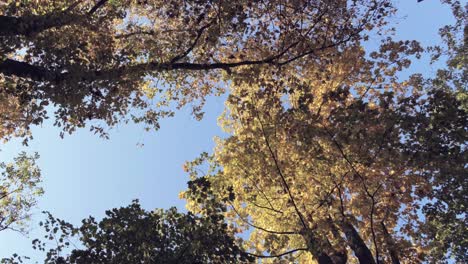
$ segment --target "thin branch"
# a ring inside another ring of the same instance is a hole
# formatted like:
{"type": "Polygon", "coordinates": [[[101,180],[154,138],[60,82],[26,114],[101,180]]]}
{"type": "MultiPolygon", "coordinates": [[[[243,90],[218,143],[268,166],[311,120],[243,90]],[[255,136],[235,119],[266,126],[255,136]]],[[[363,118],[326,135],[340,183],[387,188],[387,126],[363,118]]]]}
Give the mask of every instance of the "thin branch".
{"type": "Polygon", "coordinates": [[[3,193],[1,197],[0,195],[0,200],[1,200],[12,194],[16,192],[24,189],[24,187],[22,183],[21,186],[14,190],[10,192],[4,193],[3,193]]]}
{"type": "Polygon", "coordinates": [[[101,0],[88,11],[88,15],[92,15],[100,8],[105,5],[108,0],[101,0]]]}
{"type": "Polygon", "coordinates": [[[171,63],[174,63],[185,57],[194,49],[205,30],[213,24],[213,21],[198,29],[197,32],[196,38],[194,40],[187,50],[181,54],[176,56],[172,59],[171,58],[171,63]]]}
{"type": "MultiPolygon", "coordinates": [[[[249,179],[252,183],[253,185],[260,193],[265,199],[269,205],[271,207],[267,209],[269,209],[278,213],[284,214],[283,213],[283,212],[274,208],[273,204],[271,203],[270,199],[260,187],[259,188],[257,184],[255,181],[248,171],[243,167],[237,164],[236,165],[237,167],[243,171],[247,179],[249,179]]],[[[276,197],[275,199],[277,199],[276,197]]]]}
{"type": "Polygon", "coordinates": [[[127,38],[131,36],[138,35],[153,35],[157,32],[153,30],[148,30],[150,31],[140,31],[130,32],[125,34],[121,34],[115,35],[115,38],[118,39],[123,39],[127,38]]]}
{"type": "Polygon", "coordinates": [[[65,12],[69,12],[71,11],[77,6],[81,3],[82,3],[83,0],[79,0],[75,2],[68,7],[65,11],[65,12]]]}
{"type": "Polygon", "coordinates": [[[296,235],[300,233],[297,231],[275,231],[269,230],[265,228],[255,225],[251,223],[247,220],[242,217],[235,207],[230,201],[229,203],[236,214],[243,222],[252,227],[268,233],[283,235],[296,235]]]}
{"type": "Polygon", "coordinates": [[[272,149],[270,144],[262,122],[256,110],[255,112],[259,121],[264,140],[270,154],[273,160],[278,173],[282,181],[283,185],[283,186],[286,190],[295,210],[298,215],[301,222],[305,230],[309,230],[309,229],[303,218],[302,214],[299,210],[291,191],[287,182],[284,175],[283,174],[278,161],[275,154],[272,149]]]}
{"type": "Polygon", "coordinates": [[[375,230],[374,225],[374,219],[375,203],[376,205],[374,197],[370,197],[372,198],[371,210],[370,217],[370,221],[372,238],[375,249],[376,260],[377,264],[380,264],[380,258],[379,253],[378,246],[376,238],[375,230]]]}
{"type": "Polygon", "coordinates": [[[292,250],[276,255],[258,255],[253,253],[245,252],[247,254],[254,257],[259,258],[279,258],[286,255],[294,253],[298,251],[306,251],[309,249],[305,248],[300,248],[292,250]]]}
{"type": "Polygon", "coordinates": [[[326,126],[323,126],[323,127],[329,136],[332,141],[339,151],[345,161],[349,164],[351,168],[358,177],[359,177],[367,195],[370,197],[372,196],[368,189],[366,182],[365,184],[365,179],[359,172],[355,167],[353,163],[348,157],[345,153],[342,147],[339,143],[334,137],[334,135],[330,132],[326,126]]]}
{"type": "MultiPolygon", "coordinates": [[[[283,212],[267,206],[260,205],[255,202],[252,200],[250,200],[249,203],[256,207],[267,210],[272,211],[277,214],[281,214],[281,215],[285,214],[283,212]]],[[[270,213],[270,215],[274,215],[272,214],[270,213]]]]}

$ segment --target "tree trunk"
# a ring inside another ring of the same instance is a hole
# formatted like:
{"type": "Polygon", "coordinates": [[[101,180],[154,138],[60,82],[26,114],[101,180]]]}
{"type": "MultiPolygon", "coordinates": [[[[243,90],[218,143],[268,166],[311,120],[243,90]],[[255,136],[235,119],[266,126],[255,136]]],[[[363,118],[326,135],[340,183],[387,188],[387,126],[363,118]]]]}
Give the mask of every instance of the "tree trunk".
{"type": "Polygon", "coordinates": [[[313,233],[310,233],[313,231],[308,230],[307,232],[302,234],[302,235],[305,240],[306,241],[308,250],[316,260],[317,260],[318,264],[335,264],[330,257],[325,251],[323,245],[323,241],[318,239],[313,233]]]}
{"type": "Polygon", "coordinates": [[[391,256],[392,264],[400,264],[397,251],[395,249],[395,244],[384,223],[385,222],[381,222],[381,225],[383,230],[385,241],[387,245],[390,256],[391,256]]]}
{"type": "Polygon", "coordinates": [[[318,259],[318,263],[321,264],[335,264],[332,260],[327,254],[323,253],[320,255],[319,255],[318,259]]]}
{"type": "Polygon", "coordinates": [[[347,262],[347,252],[344,238],[343,238],[333,220],[331,216],[329,216],[328,220],[328,224],[331,230],[334,240],[338,242],[334,246],[330,244],[331,249],[332,247],[333,254],[331,254],[331,258],[335,264],[346,264],[347,262]]]}
{"type": "Polygon", "coordinates": [[[361,264],[375,264],[375,261],[373,257],[371,252],[357,232],[353,225],[346,221],[343,221],[341,225],[344,233],[345,233],[347,240],[348,243],[351,248],[361,264]]]}

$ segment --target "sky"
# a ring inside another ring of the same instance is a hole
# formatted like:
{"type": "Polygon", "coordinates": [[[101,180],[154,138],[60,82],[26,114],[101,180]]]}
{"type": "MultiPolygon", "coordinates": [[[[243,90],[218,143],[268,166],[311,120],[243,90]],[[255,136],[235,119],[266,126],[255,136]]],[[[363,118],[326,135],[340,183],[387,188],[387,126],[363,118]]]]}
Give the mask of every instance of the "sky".
{"type": "MultiPolygon", "coordinates": [[[[177,112],[175,117],[163,120],[159,131],[145,132],[142,126],[131,124],[123,124],[111,130],[109,140],[102,139],[85,129],[81,129],[63,139],[59,137],[60,130],[48,122],[32,129],[34,138],[27,147],[22,146],[19,141],[13,141],[1,146],[0,161],[10,161],[19,152],[23,150],[29,153],[38,152],[41,156],[38,164],[41,168],[45,193],[39,200],[37,208],[33,210],[32,218],[29,225],[29,235],[24,235],[11,231],[3,231],[0,235],[0,258],[10,256],[14,253],[30,256],[34,259],[42,254],[31,249],[31,240],[44,234],[38,224],[44,217],[41,211],[50,211],[54,216],[78,225],[82,219],[91,215],[100,218],[104,216],[105,210],[130,204],[132,200],[139,199],[143,207],[148,210],[175,206],[184,211],[184,201],[178,198],[179,192],[185,190],[188,177],[182,170],[183,162],[195,159],[203,151],[211,152],[214,146],[213,137],[223,135],[222,130],[217,125],[217,118],[224,109],[224,97],[213,97],[208,100],[203,121],[196,121],[190,114],[189,108],[177,112]]],[[[415,0],[396,1],[399,12],[391,21],[397,24],[397,39],[419,40],[423,45],[429,45],[439,40],[437,32],[440,27],[451,22],[450,9],[441,5],[439,0],[426,0],[420,3],[415,0]]],[[[414,64],[408,73],[420,72],[424,74],[433,74],[436,68],[423,61],[414,64]]]]}

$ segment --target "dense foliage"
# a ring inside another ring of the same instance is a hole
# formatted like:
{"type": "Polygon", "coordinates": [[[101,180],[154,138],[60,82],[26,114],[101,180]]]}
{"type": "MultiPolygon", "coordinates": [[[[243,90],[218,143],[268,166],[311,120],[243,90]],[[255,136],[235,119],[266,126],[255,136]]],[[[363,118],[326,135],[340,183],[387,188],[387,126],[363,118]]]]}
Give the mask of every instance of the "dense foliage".
{"type": "MultiPolygon", "coordinates": [[[[228,208],[226,218],[239,227],[239,232],[247,232],[251,238],[243,245],[259,254],[281,256],[286,260],[301,263],[316,261],[320,263],[416,263],[427,261],[438,263],[453,256],[462,263],[467,261],[466,203],[467,199],[466,186],[467,165],[466,143],[468,139],[468,113],[466,107],[466,8],[454,2],[452,6],[457,22],[455,26],[441,29],[450,50],[447,67],[439,71],[434,79],[423,79],[421,75],[414,75],[407,81],[400,81],[392,76],[408,65],[399,58],[418,51],[417,46],[407,49],[395,43],[384,46],[369,59],[354,51],[341,53],[342,57],[353,56],[352,68],[348,59],[335,58],[329,68],[303,68],[296,79],[292,77],[281,81],[262,79],[250,84],[234,83],[221,124],[230,137],[218,140],[213,156],[204,155],[187,166],[192,180],[188,191],[182,194],[189,202],[189,209],[203,214],[215,199],[228,208]],[[196,168],[203,164],[203,159],[210,164],[211,170],[207,175],[198,175],[196,168]],[[387,65],[402,65],[391,72],[387,65]],[[368,71],[377,66],[376,77],[368,71]],[[317,78],[325,70],[327,78],[317,78]],[[207,196],[212,199],[198,199],[207,196]]],[[[444,54],[440,47],[432,47],[436,57],[444,54]]],[[[281,263],[280,258],[272,258],[272,263],[281,263]]]]}
{"type": "MultiPolygon", "coordinates": [[[[190,104],[196,117],[202,118],[202,107],[208,95],[227,93],[226,109],[218,121],[228,136],[216,140],[216,146],[212,154],[205,153],[183,168],[191,175],[187,190],[180,195],[187,200],[189,212],[185,214],[172,209],[147,212],[136,202],[126,207],[110,210],[100,222],[90,216],[78,228],[49,214],[45,223],[46,239],[58,242],[52,249],[37,239],[33,246],[47,252],[46,263],[234,263],[258,261],[265,263],[443,263],[452,258],[461,263],[468,262],[467,202],[468,76],[468,7],[455,0],[442,0],[452,11],[456,22],[441,29],[442,44],[423,49],[417,41],[397,41],[392,38],[390,20],[395,11],[391,0],[306,0],[226,1],[192,0],[188,1],[126,0],[73,1],[22,0],[3,2],[0,6],[0,140],[15,136],[30,137],[30,128],[52,116],[64,134],[89,124],[92,131],[106,136],[106,127],[131,120],[158,129],[160,118],[173,115],[176,108],[190,104]],[[401,76],[426,50],[436,65],[446,65],[433,76],[420,73],[403,80],[401,76]],[[371,36],[376,44],[373,51],[366,42],[371,36]]],[[[38,186],[40,175],[33,159],[22,154],[16,161],[17,166],[0,164],[3,171],[0,186],[0,229],[10,228],[27,216],[41,190],[38,186]]],[[[13,263],[21,259],[14,257],[4,262],[13,263]]]]}
{"type": "MultiPolygon", "coordinates": [[[[150,212],[143,210],[137,200],[128,206],[107,211],[105,217],[99,221],[92,217],[83,220],[81,226],[76,227],[49,214],[46,220],[40,223],[47,232],[45,243],[36,238],[33,242],[34,247],[47,252],[45,263],[57,264],[64,263],[86,264],[135,263],[194,264],[199,263],[239,263],[248,261],[252,259],[237,246],[221,216],[212,215],[208,218],[198,217],[190,213],[179,213],[174,207],[167,210],[160,209],[150,212]],[[57,243],[55,247],[49,248],[49,240],[57,243]]],[[[4,259],[4,263],[17,263],[18,258],[4,259]]]]}
{"type": "Polygon", "coordinates": [[[173,114],[173,105],[184,105],[193,101],[195,114],[201,118],[201,107],[207,95],[220,92],[225,89],[221,81],[234,72],[242,72],[248,80],[262,72],[269,74],[269,68],[260,67],[266,65],[278,68],[309,57],[315,60],[325,57],[345,46],[352,45],[373,28],[382,26],[385,17],[394,10],[389,1],[363,0],[352,1],[347,7],[342,0],[261,1],[255,4],[251,1],[217,1],[199,0],[183,1],[151,0],[147,1],[127,0],[114,1],[36,0],[7,1],[0,6],[0,67],[2,90],[0,101],[2,137],[14,134],[27,135],[31,124],[41,124],[44,119],[52,116],[47,111],[54,111],[55,125],[63,127],[64,132],[71,132],[92,120],[91,129],[105,135],[104,124],[111,125],[129,118],[157,128],[159,118],[173,114]]]}

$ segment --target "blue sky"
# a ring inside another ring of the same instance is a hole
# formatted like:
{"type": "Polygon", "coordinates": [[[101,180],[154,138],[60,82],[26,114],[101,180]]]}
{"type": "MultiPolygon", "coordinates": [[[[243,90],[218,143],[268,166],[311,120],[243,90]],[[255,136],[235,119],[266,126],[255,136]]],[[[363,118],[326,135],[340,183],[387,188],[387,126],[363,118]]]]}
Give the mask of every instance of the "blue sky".
{"type": "MultiPolygon", "coordinates": [[[[145,132],[143,127],[131,124],[119,126],[111,131],[109,140],[104,140],[84,129],[79,130],[70,136],[60,139],[59,134],[60,130],[47,123],[33,129],[34,139],[26,149],[16,140],[1,146],[0,161],[10,161],[21,149],[31,153],[36,151],[40,153],[39,165],[42,171],[45,194],[39,201],[38,207],[33,212],[29,237],[10,231],[0,232],[0,258],[9,256],[13,253],[34,257],[40,254],[31,249],[31,240],[43,234],[37,224],[43,217],[40,212],[44,210],[50,211],[55,216],[76,224],[82,219],[91,215],[102,218],[106,209],[127,205],[134,199],[139,199],[144,208],[150,210],[156,208],[167,208],[173,206],[184,209],[184,202],[178,198],[178,193],[186,188],[187,175],[182,170],[183,162],[194,159],[201,151],[211,151],[214,145],[212,138],[223,134],[215,121],[223,109],[223,98],[213,97],[208,101],[205,118],[201,121],[195,121],[187,108],[177,112],[176,117],[164,120],[158,132],[145,132]],[[141,148],[138,143],[145,144],[141,148]]],[[[397,23],[397,39],[418,39],[424,46],[438,41],[438,29],[443,25],[451,22],[450,11],[447,7],[441,5],[439,0],[426,0],[418,4],[416,0],[396,0],[400,12],[391,21],[397,23]]],[[[427,66],[427,62],[420,62],[413,65],[411,72],[420,72],[426,74],[433,74],[436,68],[427,66]]]]}

